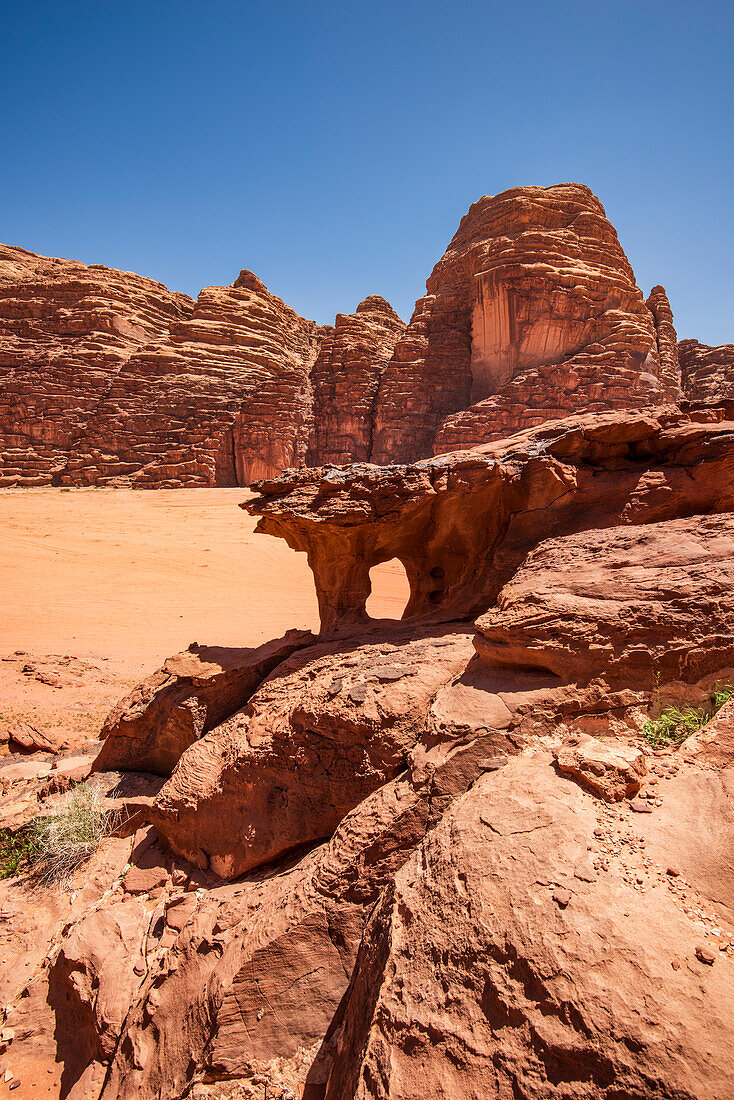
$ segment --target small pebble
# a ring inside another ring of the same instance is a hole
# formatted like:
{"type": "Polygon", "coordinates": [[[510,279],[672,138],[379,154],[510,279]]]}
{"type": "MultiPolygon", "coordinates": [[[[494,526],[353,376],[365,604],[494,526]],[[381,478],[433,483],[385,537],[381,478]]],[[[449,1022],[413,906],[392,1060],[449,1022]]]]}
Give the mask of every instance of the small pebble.
{"type": "Polygon", "coordinates": [[[707,945],[697,945],[695,949],[695,954],[699,961],[712,966],[716,958],[716,955],[712,948],[707,945]]]}
{"type": "Polygon", "coordinates": [[[629,804],[631,809],[635,812],[642,813],[649,813],[653,812],[653,808],[648,801],[637,798],[631,800],[629,804]]]}

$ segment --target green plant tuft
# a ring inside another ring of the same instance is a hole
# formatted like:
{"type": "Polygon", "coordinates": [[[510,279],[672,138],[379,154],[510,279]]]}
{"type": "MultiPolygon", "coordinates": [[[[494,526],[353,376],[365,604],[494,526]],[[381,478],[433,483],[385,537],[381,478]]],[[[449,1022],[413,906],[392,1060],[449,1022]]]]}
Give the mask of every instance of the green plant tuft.
{"type": "MultiPolygon", "coordinates": [[[[656,718],[649,719],[642,728],[641,734],[650,745],[655,748],[681,745],[687,738],[707,725],[716,712],[722,708],[734,695],[734,688],[731,684],[721,685],[715,683],[711,691],[708,705],[699,707],[670,705],[664,708],[656,718]]],[[[653,694],[656,703],[659,703],[659,674],[656,674],[656,685],[653,694]]]]}
{"type": "Polygon", "coordinates": [[[36,847],[26,827],[14,833],[8,828],[0,829],[0,879],[7,879],[15,876],[31,864],[36,853],[36,847]]]}

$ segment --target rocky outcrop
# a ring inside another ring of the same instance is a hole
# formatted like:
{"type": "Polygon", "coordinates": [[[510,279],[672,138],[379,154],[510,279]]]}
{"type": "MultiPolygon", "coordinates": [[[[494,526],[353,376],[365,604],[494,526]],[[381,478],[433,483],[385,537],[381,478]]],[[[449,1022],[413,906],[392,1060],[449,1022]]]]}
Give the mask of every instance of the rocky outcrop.
{"type": "Polygon", "coordinates": [[[730,597],[734,582],[734,515],[728,514],[590,531],[544,542],[531,552],[491,609],[477,619],[477,652],[492,666],[543,668],[578,684],[586,684],[603,671],[606,686],[651,691],[656,682],[683,681],[693,684],[720,668],[734,666],[734,601],[730,597]]]}
{"type": "Polygon", "coordinates": [[[716,401],[730,398],[734,390],[734,343],[713,347],[702,344],[692,338],[678,342],[678,348],[684,393],[693,401],[716,401]]]}
{"type": "Polygon", "coordinates": [[[97,771],[113,771],[120,768],[169,776],[181,756],[188,747],[242,707],[269,673],[295,651],[314,642],[315,638],[308,631],[289,631],[284,637],[253,649],[193,646],[187,651],[167,659],[163,667],[138,686],[111,711],[102,728],[101,735],[105,740],[95,765],[97,771]]]}
{"type": "MultiPolygon", "coordinates": [[[[664,287],[659,285],[652,288],[647,304],[654,319],[660,365],[660,376],[666,390],[667,399],[675,399],[681,396],[681,371],[678,348],[677,336],[673,321],[673,313],[664,287]]],[[[722,392],[718,397],[722,398],[729,395],[722,392]]],[[[697,400],[697,395],[687,395],[697,400]]]]}
{"type": "Polygon", "coordinates": [[[209,287],[200,293],[190,317],[171,327],[167,338],[142,348],[129,358],[75,447],[59,480],[66,484],[104,484],[122,473],[140,487],[175,487],[179,485],[240,485],[301,463],[307,446],[310,400],[309,371],[318,347],[317,326],[301,318],[249,272],[243,272],[232,287],[209,287]]]}
{"type": "Polygon", "coordinates": [[[308,466],[369,461],[372,453],[373,410],[380,380],[392,355],[395,344],[406,326],[382,296],[373,295],[362,301],[353,315],[337,314],[334,330],[323,337],[317,358],[312,370],[314,429],[307,461],[308,466]]]}
{"type": "Polygon", "coordinates": [[[244,1100],[266,1094],[282,1100],[417,1100],[429,1097],[561,1100],[726,1100],[734,1091],[730,1052],[734,1035],[734,709],[731,701],[679,749],[650,744],[648,720],[671,700],[710,715],[734,685],[734,402],[681,400],[676,355],[692,379],[700,353],[677,344],[666,292],[657,286],[645,305],[604,211],[587,189],[567,185],[484,198],[468,214],[406,330],[384,300],[372,296],[326,331],[296,316],[247,271],[229,288],[207,288],[194,304],[138,277],[59,265],[59,279],[36,258],[10,257],[11,283],[27,285],[29,297],[5,306],[13,341],[22,327],[66,363],[70,318],[47,311],[46,282],[78,282],[79,373],[98,367],[97,401],[69,402],[68,434],[51,432],[43,455],[26,417],[33,453],[21,476],[60,483],[233,484],[264,474],[247,506],[265,530],[307,554],[315,577],[324,631],[318,638],[299,630],[250,651],[193,645],[140,685],[109,716],[96,760],[44,751],[0,764],[3,869],[33,818],[64,810],[64,792],[79,781],[97,785],[110,833],[64,894],[0,880],[3,1071],[20,1100],[42,1088],[55,1100],[244,1100]],[[412,590],[403,622],[369,620],[370,568],[395,557],[404,564],[412,590]],[[334,461],[424,454],[461,440],[482,444],[401,464],[335,466],[334,461]]]}
{"type": "Polygon", "coordinates": [[[670,841],[660,863],[637,876],[636,866],[644,867],[638,815],[620,813],[601,819],[591,797],[558,777],[540,757],[518,760],[478,781],[427,837],[387,889],[366,930],[346,1000],[326,1100],[418,1100],[422,1097],[520,1097],[607,1100],[613,1096],[724,1099],[734,1088],[730,1059],[715,1057],[733,1041],[728,964],[708,966],[696,958],[693,946],[697,933],[677,890],[666,883],[664,864],[675,865],[677,844],[670,841]],[[600,874],[590,860],[608,836],[627,855],[614,857],[600,874]]]}
{"type": "MultiPolygon", "coordinates": [[[[660,692],[697,703],[714,682],[731,683],[734,634],[727,595],[732,547],[732,423],[728,406],[577,418],[472,452],[399,467],[301,472],[267,484],[256,508],[292,542],[316,528],[343,572],[404,537],[458,607],[482,606],[478,629],[465,613],[441,623],[437,601],[427,599],[413,622],[368,624],[312,640],[300,634],[242,654],[194,646],[130,697],[107,724],[118,767],[175,766],[170,778],[97,770],[92,779],[138,832],[105,842],[106,870],[80,873],[83,907],[70,900],[53,922],[44,915],[40,945],[19,918],[18,884],[0,883],[0,938],[17,974],[5,996],[4,1063],[64,1100],[224,1099],[265,1093],[302,1100],[488,1096],[612,1100],[616,1095],[721,1100],[731,1092],[734,941],[732,722],[730,704],[679,753],[651,749],[640,733],[660,666],[660,692]]],[[[26,758],[28,796],[47,808],[46,780],[62,762],[26,758]]],[[[19,810],[8,791],[2,809],[19,810]]]]}
{"type": "Polygon", "coordinates": [[[71,453],[134,351],[166,336],[172,326],[191,316],[194,304],[186,295],[173,293],[152,280],[99,266],[37,256],[21,249],[0,246],[0,485],[58,484],[71,453]]]}
{"type": "Polygon", "coordinates": [[[306,552],[314,575],[324,629],[367,620],[365,604],[370,591],[369,569],[381,561],[397,558],[404,564],[412,592],[404,616],[473,617],[491,605],[532,547],[547,538],[596,528],[665,521],[679,516],[734,511],[734,407],[726,404],[703,409],[660,408],[641,413],[620,412],[574,418],[515,436],[506,441],[405,466],[355,466],[345,471],[297,470],[259,485],[260,495],[243,506],[261,519],[257,529],[283,537],[293,547],[306,552]]]}
{"type": "Polygon", "coordinates": [[[150,818],[171,847],[192,862],[230,879],[299,847],[329,837],[348,811],[405,768],[409,753],[426,730],[429,706],[438,689],[464,668],[472,653],[472,630],[443,628],[434,635],[404,633],[355,644],[354,639],[314,646],[280,664],[244,708],[185,751],[171,779],[160,792],[150,818]]]}
{"type": "Polygon", "coordinates": [[[373,462],[406,461],[498,439],[536,424],[580,411],[630,407],[662,402],[678,392],[661,373],[655,324],[625,255],[598,199],[582,184],[565,184],[547,188],[525,187],[482,198],[472,206],[427,282],[427,296],[417,303],[415,313],[381,381],[375,413],[373,462]]]}
{"type": "Polygon", "coordinates": [[[101,267],[39,257],[15,248],[0,252],[0,370],[4,375],[0,403],[0,484],[106,485],[124,481],[143,487],[244,484],[303,461],[308,441],[311,396],[309,371],[318,349],[318,329],[272,295],[252,273],[243,271],[232,287],[210,287],[201,292],[196,303],[146,278],[101,267]]]}
{"type": "Polygon", "coordinates": [[[655,286],[645,303],[629,263],[599,200],[583,184],[516,188],[474,203],[429,279],[407,328],[382,297],[372,294],[350,315],[338,313],[334,326],[318,327],[276,298],[252,272],[244,270],[230,287],[206,287],[195,302],[137,275],[2,248],[0,262],[0,484],[131,485],[145,487],[248,484],[290,468],[356,462],[401,463],[494,441],[576,413],[625,409],[679,401],[682,393],[696,401],[729,398],[732,346],[710,349],[689,340],[677,345],[672,311],[663,286],[655,286]]]}

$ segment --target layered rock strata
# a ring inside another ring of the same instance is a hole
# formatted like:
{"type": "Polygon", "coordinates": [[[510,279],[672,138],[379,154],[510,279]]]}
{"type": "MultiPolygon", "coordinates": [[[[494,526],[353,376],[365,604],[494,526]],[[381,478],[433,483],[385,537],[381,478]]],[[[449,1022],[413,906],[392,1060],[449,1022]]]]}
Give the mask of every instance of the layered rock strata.
{"type": "Polygon", "coordinates": [[[313,435],[307,458],[307,465],[315,466],[367,461],[371,460],[374,406],[380,380],[392,355],[395,344],[405,329],[405,325],[387,302],[377,294],[362,301],[353,315],[337,314],[333,331],[323,337],[311,374],[313,389],[313,435]]]}
{"type": "Polygon", "coordinates": [[[732,396],[734,384],[734,343],[713,347],[699,343],[696,339],[679,341],[678,348],[684,391],[694,400],[715,402],[732,396]]]}
{"type": "Polygon", "coordinates": [[[704,401],[729,396],[732,346],[710,349],[691,340],[677,344],[673,315],[663,286],[654,286],[646,303],[623,250],[599,200],[582,184],[563,184],[547,188],[523,187],[480,199],[470,209],[431,276],[407,327],[379,295],[368,296],[352,315],[338,314],[334,326],[320,327],[298,315],[247,270],[231,286],[202,289],[196,302],[142,277],[3,247],[0,257],[0,484],[131,485],[143,487],[246,484],[293,467],[369,461],[379,464],[408,461],[493,441],[567,415],[679,401],[682,394],[704,401]]]}
{"type": "Polygon", "coordinates": [[[186,295],[170,293],[163,285],[130,273],[37,256],[20,249],[0,246],[0,484],[34,485],[60,481],[72,450],[78,443],[134,351],[166,336],[172,326],[189,318],[195,305],[186,295]]]}
{"type": "MultiPolygon", "coordinates": [[[[666,390],[667,399],[680,397],[682,385],[677,336],[673,321],[673,313],[664,287],[659,285],[652,288],[647,304],[654,319],[660,364],[660,376],[666,390]]],[[[698,395],[694,393],[687,394],[694,399],[698,399],[698,395]]],[[[722,392],[719,397],[729,396],[722,392]]]]}
{"type": "Polygon", "coordinates": [[[104,484],[121,473],[141,487],[175,487],[179,485],[239,485],[302,463],[308,440],[310,399],[309,371],[318,347],[317,326],[296,314],[249,272],[242,272],[232,287],[212,287],[201,291],[190,317],[171,327],[168,338],[140,349],[130,357],[74,449],[59,480],[65,484],[104,484]]]}
{"type": "Polygon", "coordinates": [[[734,666],[734,601],[730,600],[733,584],[734,524],[730,513],[644,525],[594,530],[544,542],[531,552],[493,606],[476,620],[478,652],[493,666],[540,667],[579,684],[588,683],[603,667],[606,684],[651,691],[656,680],[697,682],[720,667],[734,666]]]}
{"type": "Polygon", "coordinates": [[[677,381],[662,371],[653,316],[634,280],[633,272],[599,200],[582,184],[565,184],[547,188],[525,187],[482,198],[472,206],[427,282],[427,296],[421,300],[381,382],[375,416],[373,461],[405,461],[497,439],[536,424],[583,410],[595,411],[659,403],[677,394],[677,381]]]}
{"type": "Polygon", "coordinates": [[[377,563],[397,557],[404,565],[411,591],[404,617],[423,615],[454,619],[473,616],[490,606],[530,549],[544,538],[617,525],[657,522],[689,514],[734,510],[734,407],[726,403],[687,411],[663,407],[636,414],[621,412],[572,418],[517,435],[505,441],[404,466],[356,466],[343,470],[301,470],[259,484],[260,496],[242,506],[260,518],[258,529],[284,538],[292,547],[306,552],[313,571],[324,629],[367,621],[365,606],[370,590],[369,570],[377,563]]]}

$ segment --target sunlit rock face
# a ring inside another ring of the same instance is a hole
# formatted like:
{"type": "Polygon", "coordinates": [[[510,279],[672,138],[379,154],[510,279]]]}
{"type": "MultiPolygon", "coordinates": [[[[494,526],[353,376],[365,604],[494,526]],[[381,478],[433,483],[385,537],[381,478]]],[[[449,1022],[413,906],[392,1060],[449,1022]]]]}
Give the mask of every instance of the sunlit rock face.
{"type": "Polygon", "coordinates": [[[587,318],[573,314],[568,308],[569,297],[559,290],[550,290],[541,297],[534,298],[522,293],[522,288],[510,279],[503,279],[501,272],[490,271],[479,274],[476,281],[477,295],[472,312],[471,403],[475,404],[498,392],[521,371],[550,362],[558,362],[588,342],[592,325],[587,318]]]}
{"type": "Polygon", "coordinates": [[[662,379],[655,318],[634,279],[633,271],[599,200],[582,184],[563,184],[547,188],[521,187],[474,202],[427,283],[427,294],[419,303],[382,379],[375,414],[373,461],[386,463],[488,442],[569,413],[661,403],[677,393],[677,380],[662,379]]]}
{"type": "Polygon", "coordinates": [[[334,325],[321,326],[299,315],[246,269],[231,286],[203,288],[196,301],[134,274],[48,258],[0,245],[0,485],[133,485],[147,487],[248,485],[291,468],[371,462],[381,465],[408,462],[495,441],[567,416],[731,395],[732,346],[715,349],[690,341],[678,342],[665,288],[656,285],[645,302],[628,260],[598,198],[584,184],[567,184],[521,187],[475,201],[431,274],[407,327],[382,296],[369,294],[352,313],[337,313],[334,325]]]}

